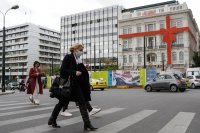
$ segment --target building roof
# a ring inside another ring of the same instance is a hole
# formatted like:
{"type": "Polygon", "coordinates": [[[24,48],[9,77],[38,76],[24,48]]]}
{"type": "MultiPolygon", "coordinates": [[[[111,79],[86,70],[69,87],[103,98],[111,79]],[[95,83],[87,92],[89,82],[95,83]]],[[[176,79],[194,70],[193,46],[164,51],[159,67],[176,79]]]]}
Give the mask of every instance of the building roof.
{"type": "Polygon", "coordinates": [[[172,1],[169,1],[158,3],[147,5],[137,7],[131,8],[126,9],[122,10],[122,13],[127,12],[133,12],[134,10],[138,10],[150,8],[155,7],[166,5],[171,4],[179,4],[179,2],[175,0],[170,0],[172,1]]]}

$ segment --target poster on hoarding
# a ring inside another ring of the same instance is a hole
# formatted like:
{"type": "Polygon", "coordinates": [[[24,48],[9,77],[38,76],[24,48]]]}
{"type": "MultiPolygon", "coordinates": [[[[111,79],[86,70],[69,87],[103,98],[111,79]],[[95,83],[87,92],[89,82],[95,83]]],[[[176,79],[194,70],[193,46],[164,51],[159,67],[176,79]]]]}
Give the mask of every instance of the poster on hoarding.
{"type": "Polygon", "coordinates": [[[139,84],[139,79],[140,81],[139,75],[139,71],[135,70],[136,71],[132,70],[113,70],[113,74],[112,75],[113,79],[112,82],[112,86],[138,86],[139,84]]]}

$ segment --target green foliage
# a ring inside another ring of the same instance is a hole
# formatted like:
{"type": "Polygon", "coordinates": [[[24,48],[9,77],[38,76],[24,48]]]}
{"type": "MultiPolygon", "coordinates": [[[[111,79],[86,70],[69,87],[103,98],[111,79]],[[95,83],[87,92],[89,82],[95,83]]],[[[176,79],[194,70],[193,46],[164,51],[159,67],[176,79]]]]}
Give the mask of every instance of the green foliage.
{"type": "Polygon", "coordinates": [[[200,67],[200,54],[197,52],[195,52],[193,56],[194,65],[193,63],[192,66],[193,67],[200,67]]]}
{"type": "Polygon", "coordinates": [[[59,65],[55,64],[54,67],[54,75],[59,75],[60,72],[59,71],[60,68],[59,65]]]}
{"type": "Polygon", "coordinates": [[[107,59],[103,59],[102,62],[104,65],[102,66],[102,70],[106,70],[104,71],[111,70],[117,70],[118,69],[117,62],[115,60],[108,58],[107,59]]]}

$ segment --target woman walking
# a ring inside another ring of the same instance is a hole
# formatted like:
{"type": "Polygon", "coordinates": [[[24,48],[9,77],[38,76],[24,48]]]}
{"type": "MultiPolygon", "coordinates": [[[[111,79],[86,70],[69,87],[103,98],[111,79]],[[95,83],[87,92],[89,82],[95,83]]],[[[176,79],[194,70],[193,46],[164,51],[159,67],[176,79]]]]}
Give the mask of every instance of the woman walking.
{"type": "Polygon", "coordinates": [[[27,94],[30,94],[29,99],[31,102],[37,105],[41,104],[40,103],[38,96],[39,94],[43,94],[43,90],[42,85],[41,76],[43,76],[43,75],[40,71],[40,63],[37,61],[35,61],[32,68],[30,69],[29,74],[28,85],[27,90],[27,94]]]}
{"type": "Polygon", "coordinates": [[[52,127],[57,128],[61,127],[57,125],[56,120],[59,113],[63,107],[64,106],[70,101],[73,101],[78,102],[80,111],[84,124],[84,130],[90,129],[91,130],[95,130],[98,128],[93,127],[90,121],[86,106],[86,100],[81,86],[83,85],[79,83],[79,78],[81,78],[82,72],[79,70],[78,65],[81,61],[79,57],[83,54],[83,45],[79,44],[74,44],[70,49],[71,54],[65,56],[62,63],[60,70],[60,77],[64,79],[68,79],[70,76],[70,83],[72,83],[72,87],[70,99],[68,99],[64,97],[58,97],[59,101],[54,108],[54,109],[48,122],[48,125],[52,125],[52,127]]]}
{"type": "MultiPolygon", "coordinates": [[[[85,100],[86,107],[88,111],[90,116],[91,116],[101,111],[101,108],[96,108],[92,107],[90,103],[88,102],[91,101],[91,93],[90,89],[89,74],[85,66],[82,62],[78,62],[77,67],[77,69],[81,72],[83,73],[77,78],[78,82],[81,86],[80,86],[84,96],[85,100]]],[[[61,113],[62,116],[72,116],[72,114],[71,113],[67,111],[69,102],[68,103],[67,102],[63,108],[63,111],[61,113]]],[[[76,57],[79,58],[81,57],[76,57]]],[[[76,104],[77,106],[77,103],[76,104]]]]}

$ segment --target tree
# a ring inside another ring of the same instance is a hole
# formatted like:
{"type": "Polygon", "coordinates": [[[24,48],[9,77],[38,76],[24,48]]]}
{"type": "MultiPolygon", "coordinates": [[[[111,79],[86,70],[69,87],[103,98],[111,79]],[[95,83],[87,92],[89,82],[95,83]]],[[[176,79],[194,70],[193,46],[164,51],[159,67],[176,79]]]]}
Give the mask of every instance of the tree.
{"type": "Polygon", "coordinates": [[[200,56],[198,52],[195,52],[193,56],[194,65],[193,63],[192,66],[193,67],[200,67],[200,56]]]}
{"type": "Polygon", "coordinates": [[[102,62],[104,65],[103,64],[103,69],[101,70],[117,70],[118,68],[116,61],[112,60],[114,59],[108,58],[107,59],[103,59],[102,62]]]}
{"type": "MultiPolygon", "coordinates": [[[[51,71],[52,67],[51,69],[50,65],[46,64],[43,65],[42,63],[41,68],[41,72],[43,72],[46,76],[51,74],[51,71]]],[[[53,66],[53,73],[56,75],[60,74],[59,73],[59,65],[58,64],[54,64],[53,66]]]]}
{"type": "Polygon", "coordinates": [[[54,68],[53,66],[54,70],[53,70],[55,75],[59,75],[60,72],[59,71],[60,68],[58,64],[54,64],[54,68]]]}

